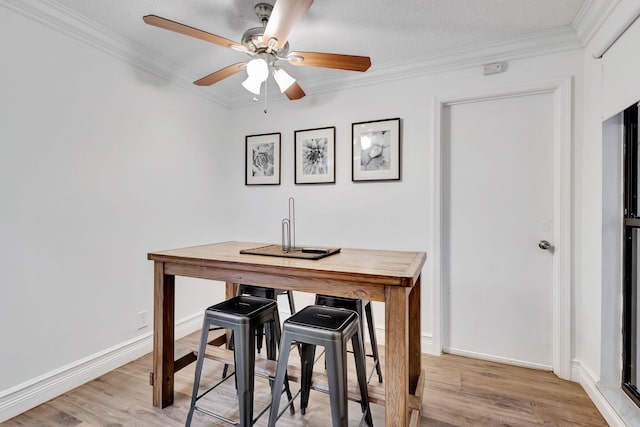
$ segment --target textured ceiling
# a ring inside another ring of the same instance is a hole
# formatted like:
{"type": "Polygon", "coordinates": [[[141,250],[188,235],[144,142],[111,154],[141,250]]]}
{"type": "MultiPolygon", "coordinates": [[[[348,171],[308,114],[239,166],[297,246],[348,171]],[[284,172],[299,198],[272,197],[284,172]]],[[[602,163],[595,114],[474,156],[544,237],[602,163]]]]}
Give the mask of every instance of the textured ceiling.
{"type": "MultiPolygon", "coordinates": [[[[372,71],[400,63],[432,57],[451,52],[570,27],[586,0],[316,0],[298,25],[289,40],[292,50],[327,52],[371,56],[372,71]]],[[[172,65],[175,72],[194,80],[233,63],[246,60],[247,55],[199,40],[144,24],[141,16],[155,14],[238,42],[245,30],[259,25],[253,10],[256,0],[54,0],[55,2],[140,45],[150,54],[172,65]]],[[[306,83],[338,78],[353,72],[307,67],[291,67],[289,71],[304,89],[306,83]]],[[[251,97],[240,85],[245,73],[239,73],[208,88],[200,88],[226,98],[251,97]]]]}

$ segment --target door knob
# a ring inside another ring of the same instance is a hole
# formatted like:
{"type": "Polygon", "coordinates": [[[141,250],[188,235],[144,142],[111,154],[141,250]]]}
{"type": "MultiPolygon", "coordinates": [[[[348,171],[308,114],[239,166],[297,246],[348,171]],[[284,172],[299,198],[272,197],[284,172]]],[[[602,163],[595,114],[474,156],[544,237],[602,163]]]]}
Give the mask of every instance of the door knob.
{"type": "Polygon", "coordinates": [[[550,242],[546,240],[541,240],[538,244],[539,248],[543,250],[549,250],[552,246],[550,242]]]}

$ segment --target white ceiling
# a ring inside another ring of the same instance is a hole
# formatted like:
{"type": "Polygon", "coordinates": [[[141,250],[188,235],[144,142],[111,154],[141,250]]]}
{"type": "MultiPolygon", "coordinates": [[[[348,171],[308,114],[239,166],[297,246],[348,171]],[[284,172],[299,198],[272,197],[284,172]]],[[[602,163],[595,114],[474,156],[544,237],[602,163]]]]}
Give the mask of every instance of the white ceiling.
{"type": "MultiPolygon", "coordinates": [[[[326,52],[371,56],[372,68],[365,74],[328,69],[289,66],[288,70],[309,94],[323,89],[323,82],[356,81],[366,75],[406,64],[415,63],[460,52],[470,52],[515,39],[535,40],[544,37],[570,34],[578,42],[575,30],[576,24],[594,0],[316,0],[289,39],[291,50],[326,52]]],[[[147,25],[142,20],[143,15],[154,14],[239,42],[242,34],[248,28],[260,26],[252,9],[258,0],[52,0],[71,15],[79,14],[97,28],[105,28],[129,40],[133,56],[139,51],[164,62],[166,77],[179,76],[194,81],[221,68],[248,59],[245,54],[197,39],[147,25]]],[[[240,86],[245,73],[239,73],[208,88],[195,88],[220,99],[250,101],[252,95],[240,86]]],[[[604,0],[609,4],[616,0],[604,0]]]]}

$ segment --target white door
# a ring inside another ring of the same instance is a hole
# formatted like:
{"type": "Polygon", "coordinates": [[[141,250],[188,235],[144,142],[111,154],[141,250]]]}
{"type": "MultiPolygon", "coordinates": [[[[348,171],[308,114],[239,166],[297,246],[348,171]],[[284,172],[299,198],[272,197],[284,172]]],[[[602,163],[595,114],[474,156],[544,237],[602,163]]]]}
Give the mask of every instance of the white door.
{"type": "Polygon", "coordinates": [[[541,241],[553,242],[553,93],[516,96],[449,105],[443,109],[443,225],[443,351],[541,369],[552,369],[553,357],[552,339],[553,335],[552,278],[553,246],[545,251],[538,246],[541,241]]]}

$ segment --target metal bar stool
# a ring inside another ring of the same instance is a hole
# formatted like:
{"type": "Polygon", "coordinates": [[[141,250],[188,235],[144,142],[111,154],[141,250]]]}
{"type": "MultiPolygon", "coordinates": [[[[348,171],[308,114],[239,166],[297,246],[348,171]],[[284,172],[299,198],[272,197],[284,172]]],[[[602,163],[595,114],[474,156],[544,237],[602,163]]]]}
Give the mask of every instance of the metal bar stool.
{"type": "MultiPolygon", "coordinates": [[[[296,312],[292,291],[279,289],[242,284],[240,284],[237,291],[237,295],[248,295],[276,300],[278,295],[286,295],[288,299],[288,303],[291,315],[296,312]]],[[[264,330],[261,326],[257,331],[257,345],[258,353],[261,353],[264,331],[264,330]]]]}
{"type": "MultiPolygon", "coordinates": [[[[375,328],[375,324],[373,320],[372,306],[370,300],[364,300],[318,294],[316,294],[315,304],[352,310],[357,312],[360,319],[364,319],[363,315],[366,315],[369,336],[372,349],[372,354],[366,354],[373,358],[376,372],[378,376],[379,383],[383,382],[382,372],[380,363],[375,328]]],[[[361,336],[364,337],[364,322],[360,321],[361,336]]],[[[361,341],[364,343],[364,339],[361,341]]]]}
{"type": "MultiPolygon", "coordinates": [[[[244,427],[249,427],[254,423],[253,414],[253,404],[255,365],[255,349],[256,345],[255,334],[258,327],[267,323],[266,334],[268,343],[278,343],[280,336],[280,325],[276,301],[249,296],[237,296],[210,307],[205,312],[200,345],[196,365],[193,390],[190,407],[185,426],[190,426],[194,412],[198,411],[226,422],[244,427]],[[212,325],[232,330],[234,337],[234,357],[236,384],[239,406],[239,419],[237,423],[223,416],[197,406],[198,401],[231,376],[227,377],[198,396],[200,380],[208,338],[208,334],[212,325]]],[[[267,346],[267,359],[276,361],[275,344],[267,346]]],[[[291,395],[287,379],[283,377],[284,390],[291,401],[291,395]]],[[[258,418],[270,407],[268,406],[256,417],[258,418]]],[[[293,405],[290,405],[291,412],[294,412],[293,405]]],[[[282,384],[278,389],[282,392],[282,384]]]]}
{"type": "Polygon", "coordinates": [[[368,426],[373,425],[369,403],[363,350],[358,316],[356,312],[349,310],[315,305],[306,307],[292,316],[284,322],[274,386],[272,393],[272,400],[268,426],[274,427],[277,419],[282,414],[278,412],[283,383],[285,378],[289,355],[292,343],[296,342],[301,345],[301,412],[305,414],[310,392],[316,345],[324,346],[333,427],[346,427],[348,423],[347,362],[346,343],[351,340],[353,348],[358,382],[361,396],[360,403],[365,421],[368,426]]]}

